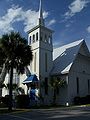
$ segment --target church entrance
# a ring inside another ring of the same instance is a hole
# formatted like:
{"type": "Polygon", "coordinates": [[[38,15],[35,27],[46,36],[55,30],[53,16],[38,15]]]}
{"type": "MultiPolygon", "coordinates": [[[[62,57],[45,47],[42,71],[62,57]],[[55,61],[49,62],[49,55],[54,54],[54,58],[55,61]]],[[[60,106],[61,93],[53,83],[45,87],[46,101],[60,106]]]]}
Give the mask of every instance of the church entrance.
{"type": "Polygon", "coordinates": [[[34,106],[38,104],[39,98],[39,89],[38,88],[39,80],[38,80],[36,75],[30,75],[27,79],[23,81],[24,82],[22,83],[27,85],[27,94],[29,95],[30,101],[30,106],[34,106]]]}

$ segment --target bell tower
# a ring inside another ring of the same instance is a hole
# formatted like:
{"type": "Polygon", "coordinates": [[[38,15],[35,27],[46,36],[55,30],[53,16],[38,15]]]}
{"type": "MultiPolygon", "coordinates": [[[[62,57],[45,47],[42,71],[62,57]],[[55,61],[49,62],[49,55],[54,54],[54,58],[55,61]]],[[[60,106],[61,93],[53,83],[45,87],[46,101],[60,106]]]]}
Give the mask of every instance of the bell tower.
{"type": "Polygon", "coordinates": [[[33,60],[30,67],[31,71],[32,74],[36,74],[40,81],[41,80],[45,80],[46,78],[48,79],[50,72],[52,68],[52,54],[53,50],[52,39],[52,33],[53,31],[49,29],[45,26],[43,15],[42,8],[42,1],[40,0],[39,13],[38,17],[37,24],[35,27],[28,31],[28,45],[30,45],[33,53],[33,60]]]}

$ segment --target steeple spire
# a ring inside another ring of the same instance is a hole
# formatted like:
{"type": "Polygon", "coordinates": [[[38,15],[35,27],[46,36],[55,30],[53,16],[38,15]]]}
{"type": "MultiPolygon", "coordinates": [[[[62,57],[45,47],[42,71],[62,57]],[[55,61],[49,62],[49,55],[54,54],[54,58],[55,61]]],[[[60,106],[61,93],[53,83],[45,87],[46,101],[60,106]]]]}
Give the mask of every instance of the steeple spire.
{"type": "Polygon", "coordinates": [[[44,22],[42,9],[42,0],[40,0],[39,10],[39,14],[38,19],[39,20],[38,24],[42,26],[44,26],[44,22]]]}

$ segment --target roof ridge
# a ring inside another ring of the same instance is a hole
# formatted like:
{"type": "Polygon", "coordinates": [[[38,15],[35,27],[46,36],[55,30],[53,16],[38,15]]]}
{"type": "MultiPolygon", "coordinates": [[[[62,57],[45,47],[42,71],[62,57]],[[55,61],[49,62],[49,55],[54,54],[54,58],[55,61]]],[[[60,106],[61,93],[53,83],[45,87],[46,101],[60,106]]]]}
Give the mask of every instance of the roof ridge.
{"type": "Polygon", "coordinates": [[[56,48],[54,50],[61,48],[66,48],[67,50],[67,48],[75,46],[83,42],[85,40],[83,39],[79,40],[77,40],[75,41],[64,45],[56,48]]]}
{"type": "Polygon", "coordinates": [[[77,41],[76,41],[65,45],[57,48],[53,50],[53,60],[54,60],[64,52],[68,49],[76,46],[79,46],[83,43],[84,39],[82,39],[77,41]],[[58,53],[58,51],[59,51],[59,52],[58,53]]]}

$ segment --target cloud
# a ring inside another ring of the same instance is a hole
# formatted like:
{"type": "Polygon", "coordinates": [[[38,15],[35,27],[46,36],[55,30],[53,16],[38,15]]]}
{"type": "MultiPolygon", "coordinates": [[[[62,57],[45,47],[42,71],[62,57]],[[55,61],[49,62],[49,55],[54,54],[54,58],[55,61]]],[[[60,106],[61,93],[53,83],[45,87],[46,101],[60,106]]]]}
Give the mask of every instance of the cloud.
{"type": "Polygon", "coordinates": [[[43,13],[43,17],[44,19],[48,17],[49,13],[45,11],[43,13]]]}
{"type": "MultiPolygon", "coordinates": [[[[17,22],[23,21],[24,28],[24,32],[26,32],[32,28],[33,27],[37,25],[38,13],[38,11],[32,10],[31,9],[27,10],[23,10],[22,7],[14,6],[11,7],[11,8],[7,10],[7,12],[4,16],[0,17],[0,35],[11,31],[14,30],[14,26],[12,25],[15,23],[19,23],[17,22]]],[[[44,18],[47,18],[49,14],[48,12],[44,11],[43,14],[44,18]]],[[[51,21],[51,26],[54,22],[55,21],[51,21]]]]}
{"type": "MultiPolygon", "coordinates": [[[[35,11],[29,10],[27,10],[24,14],[23,19],[24,17],[24,26],[25,24],[24,31],[26,32],[35,26],[36,26],[38,21],[37,22],[38,18],[38,15],[39,13],[35,11]]],[[[48,17],[48,12],[45,12],[44,10],[43,15],[44,18],[48,17]]],[[[21,19],[22,19],[22,18],[21,17],[21,19]]]]}
{"type": "Polygon", "coordinates": [[[14,30],[12,26],[13,23],[16,18],[19,14],[21,10],[21,8],[11,8],[7,10],[7,14],[6,15],[1,17],[0,20],[0,33],[6,33],[8,30],[8,32],[12,30],[14,30]],[[12,13],[13,13],[13,14],[12,15],[12,13]]]}
{"type": "Polygon", "coordinates": [[[90,32],[90,27],[89,25],[87,29],[86,29],[89,34],[90,32]]]}
{"type": "Polygon", "coordinates": [[[53,19],[49,21],[47,25],[48,26],[50,26],[56,23],[56,21],[57,20],[53,19]]]}
{"type": "Polygon", "coordinates": [[[0,17],[0,34],[3,34],[11,31],[14,30],[13,25],[14,22],[17,21],[17,20],[20,16],[21,18],[22,8],[18,8],[18,6],[13,6],[12,8],[8,9],[6,14],[4,16],[0,17]]]}
{"type": "Polygon", "coordinates": [[[72,25],[70,24],[66,24],[65,27],[68,28],[72,25]]]}
{"type": "Polygon", "coordinates": [[[82,11],[87,5],[90,1],[88,0],[74,0],[74,2],[73,2],[68,6],[69,10],[64,14],[64,16],[66,20],[71,18],[73,16],[82,11]]]}

